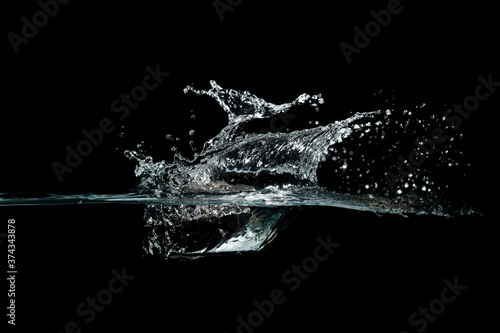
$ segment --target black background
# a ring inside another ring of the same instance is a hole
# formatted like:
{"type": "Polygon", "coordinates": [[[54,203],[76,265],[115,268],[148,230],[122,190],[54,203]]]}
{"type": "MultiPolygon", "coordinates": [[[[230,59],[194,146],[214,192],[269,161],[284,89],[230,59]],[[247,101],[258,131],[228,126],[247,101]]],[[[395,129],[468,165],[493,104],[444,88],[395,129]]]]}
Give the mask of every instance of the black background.
{"type": "MultiPolygon", "coordinates": [[[[403,10],[348,64],[339,47],[341,41],[352,44],[355,25],[361,28],[372,19],[369,11],[387,8],[387,2],[244,1],[220,20],[211,1],[195,2],[69,2],[16,54],[6,36],[3,43],[4,64],[1,130],[2,148],[0,192],[126,193],[137,185],[132,162],[123,157],[123,149],[133,149],[142,139],[155,159],[169,159],[171,143],[164,139],[167,132],[181,138],[181,147],[189,140],[188,131],[195,128],[197,145],[216,135],[225,124],[225,113],[212,101],[181,92],[188,83],[206,89],[212,79],[224,87],[249,91],[273,103],[289,102],[304,92],[323,95],[326,101],[316,119],[324,124],[347,117],[351,111],[366,111],[382,107],[373,96],[377,91],[392,92],[398,101],[414,105],[423,102],[444,106],[434,111],[441,116],[447,107],[473,93],[479,75],[500,79],[498,60],[498,20],[494,6],[486,2],[462,3],[402,2],[403,10]],[[64,161],[66,144],[74,147],[82,138],[81,130],[94,128],[107,116],[119,127],[59,183],[50,165],[55,160],[64,161]],[[157,66],[171,74],[121,123],[110,110],[111,102],[142,82],[147,66],[157,66]],[[190,119],[190,110],[194,110],[196,120],[190,119]]],[[[251,301],[266,299],[274,288],[285,290],[287,299],[255,332],[300,330],[342,332],[377,330],[389,332],[417,331],[408,325],[408,316],[440,295],[444,279],[457,280],[469,288],[425,330],[429,332],[482,331],[494,324],[497,311],[495,289],[496,239],[492,229],[497,185],[495,123],[498,99],[495,93],[460,127],[466,137],[464,149],[472,163],[469,181],[464,186],[485,217],[440,218],[425,216],[382,216],[339,209],[303,209],[299,218],[266,249],[257,253],[182,261],[142,258],[143,208],[139,205],[1,207],[1,220],[17,219],[17,330],[28,329],[47,332],[61,332],[68,321],[76,320],[83,332],[122,331],[138,324],[141,331],[235,332],[238,316],[246,317],[254,308],[251,301]],[[112,270],[123,268],[136,278],[88,325],[74,312],[77,305],[107,286],[112,270]],[[328,237],[343,245],[292,293],[281,279],[283,272],[312,254],[318,236],[328,237]]],[[[29,18],[40,9],[35,0],[3,4],[4,37],[10,32],[20,33],[23,15],[29,18]]]]}

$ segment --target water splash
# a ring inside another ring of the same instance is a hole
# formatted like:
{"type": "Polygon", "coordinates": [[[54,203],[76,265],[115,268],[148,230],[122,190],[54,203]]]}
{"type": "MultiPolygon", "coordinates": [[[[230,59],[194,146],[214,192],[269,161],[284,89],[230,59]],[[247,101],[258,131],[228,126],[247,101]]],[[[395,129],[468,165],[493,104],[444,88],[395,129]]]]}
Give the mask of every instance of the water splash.
{"type": "Polygon", "coordinates": [[[133,151],[126,151],[126,155],[137,162],[136,175],[141,178],[139,192],[169,201],[176,198],[189,198],[194,203],[203,198],[205,203],[218,202],[223,205],[195,206],[146,205],[146,217],[151,230],[145,246],[148,253],[159,252],[169,256],[260,249],[274,235],[281,221],[286,218],[286,211],[275,212],[273,207],[285,207],[305,205],[320,206],[331,206],[373,211],[379,213],[452,215],[473,213],[462,202],[453,200],[446,192],[450,187],[445,180],[434,177],[437,170],[457,165],[462,153],[452,141],[433,151],[426,165],[414,169],[414,173],[391,189],[387,181],[387,170],[397,170],[400,162],[399,156],[408,146],[403,139],[414,139],[416,143],[435,125],[449,130],[447,123],[431,118],[429,124],[422,124],[422,119],[410,116],[426,106],[423,104],[404,110],[401,117],[395,117],[393,109],[379,110],[354,114],[349,118],[328,124],[286,133],[248,133],[242,130],[246,124],[256,119],[271,118],[300,105],[307,105],[317,110],[323,99],[321,95],[302,94],[292,102],[274,105],[248,92],[222,88],[212,80],[210,90],[198,90],[189,85],[184,92],[208,96],[216,100],[228,116],[228,124],[216,136],[205,143],[201,152],[192,159],[184,158],[178,151],[171,164],[165,161],[153,162],[152,158],[133,151]],[[266,227],[257,231],[251,225],[256,221],[266,227]],[[197,246],[192,238],[197,233],[197,246]],[[205,236],[211,240],[201,241],[205,236]]]}
{"type": "MultiPolygon", "coordinates": [[[[126,150],[125,157],[136,161],[135,175],[141,179],[136,192],[122,195],[85,195],[63,196],[45,194],[28,198],[22,195],[0,195],[0,205],[21,204],[103,203],[109,202],[138,203],[145,205],[145,218],[148,234],[144,241],[144,251],[149,254],[160,254],[166,257],[190,257],[227,252],[253,251],[260,250],[274,238],[282,226],[294,216],[299,206],[327,206],[386,213],[449,216],[475,213],[451,192],[455,193],[452,185],[464,172],[461,152],[458,143],[463,136],[450,130],[450,124],[436,116],[425,117],[423,111],[430,107],[422,104],[400,110],[393,108],[354,113],[350,117],[322,126],[301,129],[286,133],[250,133],[244,130],[246,125],[257,119],[269,119],[299,107],[308,107],[317,112],[324,101],[321,95],[302,94],[291,102],[278,105],[270,103],[248,92],[222,88],[212,80],[210,90],[198,90],[189,85],[183,92],[212,97],[227,114],[228,123],[217,135],[205,143],[201,151],[189,159],[176,150],[173,161],[156,161],[141,150],[126,150]],[[440,128],[449,135],[449,140],[425,152],[426,161],[392,184],[387,181],[388,172],[396,172],[401,166],[401,156],[407,155],[415,145],[420,147],[434,128],[440,128]]],[[[190,130],[190,140],[197,131],[190,130]]],[[[173,136],[167,133],[166,138],[173,141],[173,136]]]]}

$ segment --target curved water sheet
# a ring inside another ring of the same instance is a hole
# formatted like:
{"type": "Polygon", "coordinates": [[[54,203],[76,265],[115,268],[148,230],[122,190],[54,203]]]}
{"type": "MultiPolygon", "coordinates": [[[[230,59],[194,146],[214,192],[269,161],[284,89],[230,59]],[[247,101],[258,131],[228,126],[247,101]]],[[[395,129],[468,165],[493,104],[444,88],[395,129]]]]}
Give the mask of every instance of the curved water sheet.
{"type": "Polygon", "coordinates": [[[325,206],[370,211],[380,214],[385,213],[446,216],[475,214],[469,207],[456,197],[452,183],[464,175],[463,153],[458,149],[461,135],[450,130],[450,124],[434,116],[424,117],[422,112],[427,106],[423,104],[397,111],[390,108],[353,114],[348,118],[323,125],[285,132],[251,133],[245,130],[246,125],[258,119],[270,119],[297,108],[310,108],[314,114],[324,102],[322,96],[303,94],[290,103],[274,105],[248,92],[222,88],[212,80],[210,90],[199,90],[189,86],[185,88],[185,93],[214,98],[227,115],[228,123],[216,136],[204,143],[202,151],[188,159],[177,152],[172,162],[161,160],[156,162],[142,151],[125,150],[126,157],[136,161],[135,175],[141,179],[136,193],[121,194],[53,195],[49,194],[29,195],[0,194],[0,205],[18,205],[96,203],[132,203],[145,205],[145,220],[148,231],[143,243],[145,254],[162,254],[166,257],[197,257],[205,255],[260,250],[272,240],[283,226],[295,216],[299,206],[325,206]],[[417,166],[402,167],[402,160],[416,146],[426,161],[417,166]],[[429,146],[428,135],[436,127],[448,133],[448,140],[437,145],[429,146]]]}
{"type": "Polygon", "coordinates": [[[147,253],[162,253],[167,257],[258,250],[270,242],[297,206],[328,206],[387,213],[449,216],[473,213],[464,203],[449,197],[450,188],[446,178],[440,179],[435,175],[460,174],[460,160],[462,153],[455,147],[460,138],[425,151],[428,161],[422,167],[415,167],[397,181],[387,175],[392,171],[396,173],[401,164],[402,138],[409,137],[416,141],[424,140],[426,132],[433,126],[440,125],[445,130],[450,128],[443,120],[431,118],[426,122],[410,115],[426,105],[418,105],[412,110],[404,110],[398,120],[393,119],[394,110],[388,109],[354,114],[348,118],[325,125],[284,133],[249,133],[243,130],[246,124],[256,119],[270,118],[300,106],[308,106],[317,111],[323,100],[321,95],[302,94],[292,102],[278,105],[267,102],[249,92],[223,88],[213,81],[209,90],[198,90],[189,85],[184,92],[208,96],[216,100],[228,116],[228,124],[213,138],[205,143],[201,152],[188,159],[177,153],[172,164],[165,161],[154,162],[152,157],[133,151],[125,151],[126,156],[137,161],[135,174],[141,178],[139,192],[167,203],[146,205],[145,216],[150,232],[143,245],[147,253]]]}

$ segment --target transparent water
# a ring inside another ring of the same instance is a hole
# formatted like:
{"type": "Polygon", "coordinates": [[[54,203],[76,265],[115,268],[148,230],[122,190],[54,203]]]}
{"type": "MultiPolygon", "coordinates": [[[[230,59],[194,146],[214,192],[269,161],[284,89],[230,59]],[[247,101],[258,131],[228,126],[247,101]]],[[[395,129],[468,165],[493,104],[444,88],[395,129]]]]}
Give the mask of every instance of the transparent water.
{"type": "Polygon", "coordinates": [[[449,140],[427,154],[426,163],[413,169],[407,177],[389,186],[387,171],[396,172],[400,163],[398,156],[410,152],[402,139],[411,138],[416,145],[434,128],[439,127],[451,133],[450,126],[442,119],[420,119],[414,115],[426,105],[420,105],[394,116],[395,110],[387,109],[353,114],[348,118],[325,125],[288,132],[248,133],[244,129],[247,124],[257,119],[270,119],[297,107],[309,107],[315,113],[323,103],[323,96],[303,94],[290,103],[274,105],[248,92],[222,88],[212,80],[210,90],[197,90],[190,86],[185,88],[185,93],[208,96],[216,100],[228,116],[228,123],[218,134],[203,145],[203,150],[189,159],[177,152],[172,162],[156,160],[140,151],[125,150],[125,157],[136,161],[135,175],[141,180],[135,193],[117,194],[86,194],[64,195],[44,193],[30,193],[0,194],[0,206],[125,203],[145,205],[145,224],[150,230],[144,242],[144,252],[151,254],[160,254],[166,257],[198,257],[206,254],[260,250],[269,243],[300,206],[324,206],[369,211],[379,214],[408,214],[445,216],[475,214],[466,204],[452,195],[451,184],[456,176],[462,176],[465,168],[461,159],[463,153],[458,149],[461,136],[455,132],[449,140]]]}

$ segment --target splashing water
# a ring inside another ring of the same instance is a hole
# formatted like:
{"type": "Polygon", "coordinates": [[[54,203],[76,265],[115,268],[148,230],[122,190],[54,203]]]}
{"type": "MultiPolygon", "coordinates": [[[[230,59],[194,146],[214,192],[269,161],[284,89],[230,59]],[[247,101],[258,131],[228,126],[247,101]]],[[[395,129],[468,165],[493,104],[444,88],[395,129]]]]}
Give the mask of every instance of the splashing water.
{"type": "MultiPolygon", "coordinates": [[[[154,163],[152,158],[133,151],[125,152],[128,157],[137,161],[136,175],[141,178],[140,192],[169,201],[183,198],[185,205],[176,206],[151,204],[146,207],[147,224],[152,228],[144,247],[150,253],[159,252],[169,256],[260,249],[274,237],[280,225],[293,208],[301,205],[342,207],[383,213],[448,215],[470,213],[465,206],[456,207],[445,196],[447,185],[432,177],[436,169],[455,164],[461,153],[449,143],[428,154],[428,165],[417,169],[392,192],[387,181],[387,170],[397,170],[399,166],[400,140],[405,136],[417,138],[423,122],[416,118],[411,125],[411,118],[402,121],[392,120],[391,110],[357,113],[346,119],[326,125],[285,133],[249,134],[242,130],[246,124],[256,119],[269,118],[286,112],[299,105],[307,105],[316,109],[324,102],[322,96],[302,94],[292,102],[279,105],[269,103],[251,93],[222,88],[211,80],[211,90],[198,90],[188,85],[184,92],[208,96],[216,100],[228,116],[228,124],[213,138],[204,144],[202,151],[190,160],[177,153],[172,164],[162,161],[154,163]],[[199,201],[218,205],[198,206],[199,201]]],[[[412,111],[404,110],[403,115],[409,115],[412,111]]]]}
{"type": "Polygon", "coordinates": [[[429,129],[439,127],[447,131],[450,126],[442,119],[431,119],[427,122],[412,116],[412,112],[422,109],[425,105],[402,111],[402,119],[395,119],[392,109],[356,113],[349,118],[328,124],[286,133],[247,133],[242,129],[249,123],[257,119],[270,119],[300,105],[317,109],[324,102],[321,95],[302,94],[292,102],[279,105],[269,103],[251,93],[222,88],[215,81],[211,81],[211,90],[198,90],[189,85],[183,92],[209,96],[216,100],[228,116],[228,124],[214,137],[205,143],[201,152],[189,160],[176,151],[173,162],[164,161],[154,162],[153,157],[131,150],[124,151],[127,157],[136,161],[135,175],[141,178],[137,193],[121,195],[85,195],[65,196],[45,195],[29,198],[21,196],[4,195],[0,197],[0,204],[27,204],[120,202],[145,204],[145,220],[149,230],[144,242],[144,250],[151,254],[159,253],[167,257],[194,257],[216,253],[260,250],[274,238],[281,227],[300,206],[327,206],[372,211],[378,213],[453,215],[474,213],[465,204],[450,197],[450,184],[455,176],[461,172],[459,160],[463,154],[455,147],[461,136],[455,133],[448,141],[425,151],[426,161],[421,165],[413,167],[395,182],[388,181],[388,172],[396,173],[401,167],[401,155],[411,151],[406,139],[421,148],[429,129]]]}

